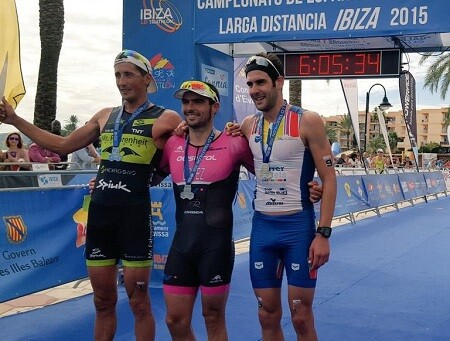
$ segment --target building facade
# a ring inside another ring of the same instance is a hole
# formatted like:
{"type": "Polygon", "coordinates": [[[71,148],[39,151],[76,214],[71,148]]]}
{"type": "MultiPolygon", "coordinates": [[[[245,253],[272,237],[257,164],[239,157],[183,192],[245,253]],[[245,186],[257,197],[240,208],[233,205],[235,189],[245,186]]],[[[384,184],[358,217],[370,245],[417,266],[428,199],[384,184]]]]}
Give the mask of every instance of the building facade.
{"type": "MultiPolygon", "coordinates": [[[[417,144],[419,148],[425,144],[432,143],[436,143],[450,152],[450,145],[447,136],[445,123],[447,118],[448,107],[433,109],[420,109],[416,110],[417,133],[417,144]]],[[[387,130],[388,132],[393,131],[397,133],[398,139],[397,148],[398,152],[403,152],[411,149],[411,146],[403,114],[401,110],[399,111],[386,111],[384,116],[387,130]]],[[[348,142],[347,135],[339,129],[341,120],[344,115],[337,115],[328,117],[322,117],[324,124],[334,129],[336,133],[337,140],[341,145],[343,149],[347,149],[348,142]]],[[[379,122],[376,115],[369,113],[368,122],[368,137],[369,141],[381,134],[379,122]]],[[[361,146],[364,147],[365,133],[365,111],[358,111],[359,121],[359,126],[361,146]]],[[[350,142],[352,147],[353,135],[350,142]]]]}

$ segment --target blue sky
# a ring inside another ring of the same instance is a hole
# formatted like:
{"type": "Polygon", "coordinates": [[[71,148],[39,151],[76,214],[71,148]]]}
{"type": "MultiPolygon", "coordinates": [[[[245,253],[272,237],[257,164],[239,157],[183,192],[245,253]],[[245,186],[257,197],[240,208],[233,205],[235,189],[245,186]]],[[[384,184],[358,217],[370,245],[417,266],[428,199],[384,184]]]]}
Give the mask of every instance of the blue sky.
{"type": "MultiPolygon", "coordinates": [[[[57,118],[63,123],[73,114],[77,115],[81,122],[85,122],[101,108],[120,105],[120,97],[115,85],[113,70],[113,59],[121,49],[122,23],[122,0],[78,0],[64,2],[65,10],[65,31],[58,72],[58,85],[57,118]]],[[[33,121],[34,102],[40,58],[40,47],[38,18],[39,8],[38,1],[16,0],[20,26],[22,69],[27,93],[17,108],[17,113],[29,121],[33,121]]],[[[303,107],[327,116],[346,113],[347,109],[339,80],[331,80],[328,85],[325,80],[308,80],[303,82],[303,107]]],[[[423,78],[426,72],[426,67],[418,65],[419,56],[411,54],[410,71],[416,79],[417,99],[417,108],[435,108],[446,107],[450,101],[450,97],[445,101],[441,100],[438,94],[431,95],[429,91],[423,89],[423,78]]],[[[397,78],[358,80],[358,110],[365,110],[365,94],[373,84],[380,83],[385,86],[389,100],[393,105],[392,110],[401,110],[397,78]]],[[[374,87],[370,94],[370,107],[374,107],[381,102],[383,91],[381,87],[374,87]]],[[[14,130],[14,128],[3,124],[0,128],[0,133],[14,130]]]]}

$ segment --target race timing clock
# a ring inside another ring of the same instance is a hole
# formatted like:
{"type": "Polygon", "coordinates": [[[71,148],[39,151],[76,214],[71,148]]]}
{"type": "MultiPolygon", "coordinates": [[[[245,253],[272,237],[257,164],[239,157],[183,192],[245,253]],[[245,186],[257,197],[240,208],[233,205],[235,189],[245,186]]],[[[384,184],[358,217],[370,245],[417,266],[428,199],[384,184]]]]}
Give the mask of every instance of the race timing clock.
{"type": "Polygon", "coordinates": [[[400,50],[356,50],[354,51],[310,52],[290,53],[278,54],[278,56],[284,64],[285,78],[288,79],[298,78],[302,79],[329,78],[366,78],[389,77],[399,76],[401,69],[401,55],[400,50]]]}

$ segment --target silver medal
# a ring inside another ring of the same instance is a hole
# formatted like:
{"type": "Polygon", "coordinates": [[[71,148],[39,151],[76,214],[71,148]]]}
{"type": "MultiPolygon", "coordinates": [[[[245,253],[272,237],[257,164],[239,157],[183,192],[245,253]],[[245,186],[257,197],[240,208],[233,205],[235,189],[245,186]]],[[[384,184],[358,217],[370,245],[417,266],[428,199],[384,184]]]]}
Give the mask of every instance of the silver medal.
{"type": "Polygon", "coordinates": [[[112,147],[112,150],[110,155],[109,158],[110,161],[121,161],[122,157],[120,156],[119,149],[118,147],[112,147]]]}
{"type": "Polygon", "coordinates": [[[185,199],[192,200],[194,197],[194,193],[192,192],[191,185],[186,184],[184,187],[183,191],[180,193],[180,197],[181,199],[185,199]]]}
{"type": "Polygon", "coordinates": [[[263,163],[259,174],[260,174],[260,177],[264,180],[268,180],[272,178],[273,174],[270,170],[269,165],[268,163],[263,163]]]}

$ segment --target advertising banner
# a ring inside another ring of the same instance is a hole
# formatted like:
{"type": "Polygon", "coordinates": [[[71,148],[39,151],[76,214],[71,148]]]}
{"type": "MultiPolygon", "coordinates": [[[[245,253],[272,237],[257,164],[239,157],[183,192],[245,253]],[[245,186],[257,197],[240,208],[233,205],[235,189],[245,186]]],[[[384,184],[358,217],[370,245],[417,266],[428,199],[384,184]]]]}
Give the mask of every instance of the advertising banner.
{"type": "MultiPolygon", "coordinates": [[[[84,251],[88,210],[90,200],[87,187],[68,187],[61,189],[35,189],[16,191],[0,191],[0,222],[3,231],[0,235],[0,302],[5,301],[52,287],[87,277],[84,251]]],[[[343,215],[416,198],[422,196],[446,191],[445,178],[442,172],[437,172],[386,174],[388,175],[339,176],[335,216],[343,215]]],[[[154,262],[150,286],[161,287],[164,269],[172,240],[176,230],[175,213],[175,204],[171,180],[168,178],[158,186],[151,188],[151,213],[154,230],[154,262]]],[[[237,240],[249,237],[251,229],[253,210],[252,204],[255,180],[241,180],[233,207],[234,219],[233,239],[237,240]]],[[[320,205],[315,205],[316,213],[321,214],[318,210],[320,205]]]]}
{"type": "Polygon", "coordinates": [[[87,188],[69,188],[62,189],[19,191],[8,191],[0,192],[0,211],[2,231],[0,238],[0,302],[15,298],[51,287],[73,281],[87,276],[84,253],[84,240],[85,226],[82,221],[87,219],[87,211],[83,204],[83,198],[87,193],[87,188]]]}
{"type": "Polygon", "coordinates": [[[181,107],[180,101],[174,98],[173,94],[183,81],[201,76],[195,75],[194,40],[192,27],[194,18],[192,1],[175,0],[159,2],[149,0],[131,1],[123,1],[123,48],[136,50],[148,58],[153,69],[153,73],[158,89],[156,93],[150,94],[150,100],[157,104],[179,112],[181,107]]]}
{"type": "Polygon", "coordinates": [[[449,6],[443,6],[441,1],[419,0],[398,0],[394,2],[389,0],[341,1],[300,0],[246,1],[242,0],[226,1],[217,1],[199,0],[195,2],[195,41],[203,43],[248,42],[324,39],[369,37],[397,36],[400,32],[404,35],[446,32],[450,32],[450,11],[449,6]]]}
{"type": "Polygon", "coordinates": [[[341,84],[343,91],[348,110],[351,120],[359,151],[361,151],[361,138],[359,128],[358,102],[358,94],[357,79],[341,79],[341,84]]]}
{"type": "Polygon", "coordinates": [[[151,276],[150,286],[155,287],[161,287],[164,273],[164,269],[172,240],[176,230],[175,211],[175,202],[172,185],[170,176],[157,186],[151,188],[151,213],[154,232],[154,255],[153,268],[151,276]]]}
{"type": "Polygon", "coordinates": [[[444,177],[443,176],[442,172],[438,171],[433,171],[435,172],[424,172],[423,175],[425,179],[427,191],[427,194],[433,194],[442,193],[446,191],[447,190],[444,177]]]}
{"type": "Polygon", "coordinates": [[[209,83],[213,85],[218,89],[220,97],[220,108],[214,119],[214,125],[218,130],[223,130],[227,122],[233,121],[233,91],[234,69],[234,65],[232,57],[206,46],[200,45],[195,47],[197,72],[195,73],[199,76],[195,78],[209,83]]]}
{"type": "Polygon", "coordinates": [[[405,71],[400,75],[399,80],[399,85],[400,97],[406,126],[409,138],[414,155],[416,165],[418,165],[418,158],[417,135],[417,130],[416,107],[416,93],[415,80],[413,76],[409,71],[405,71]]]}
{"type": "Polygon", "coordinates": [[[233,238],[235,241],[249,237],[251,231],[253,212],[253,202],[255,186],[255,180],[247,180],[243,181],[239,181],[238,191],[237,193],[236,200],[233,206],[233,238]]]}
{"type": "Polygon", "coordinates": [[[337,216],[359,211],[365,210],[370,208],[368,201],[367,194],[364,187],[361,176],[337,176],[337,195],[334,215],[337,216]]]}
{"type": "Polygon", "coordinates": [[[404,200],[397,175],[393,174],[388,175],[368,175],[363,177],[363,181],[368,197],[370,207],[375,208],[381,206],[393,204],[404,200]]]}
{"type": "Polygon", "coordinates": [[[405,200],[408,200],[422,196],[425,196],[427,193],[426,183],[424,178],[423,173],[418,173],[414,172],[412,173],[399,173],[398,175],[402,190],[405,200]]]}
{"type": "Polygon", "coordinates": [[[258,111],[255,106],[252,99],[249,94],[249,90],[246,82],[246,78],[244,70],[248,58],[234,58],[234,82],[233,93],[234,121],[241,123],[244,118],[249,115],[256,114],[258,111]]]}

